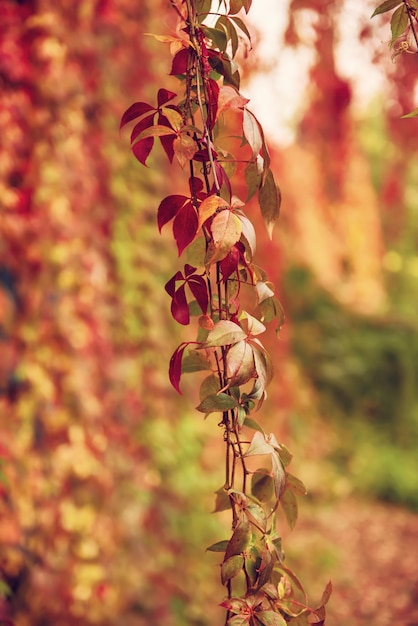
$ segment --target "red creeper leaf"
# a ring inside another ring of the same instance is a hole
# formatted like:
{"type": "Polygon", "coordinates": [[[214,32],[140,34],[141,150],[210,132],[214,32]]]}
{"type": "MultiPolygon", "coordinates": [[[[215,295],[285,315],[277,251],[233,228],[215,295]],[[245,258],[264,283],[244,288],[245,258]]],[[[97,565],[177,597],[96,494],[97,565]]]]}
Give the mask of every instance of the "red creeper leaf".
{"type": "Polygon", "coordinates": [[[157,218],[158,222],[158,227],[160,232],[165,224],[175,217],[178,212],[184,205],[188,198],[184,196],[180,195],[170,195],[163,199],[160,204],[158,208],[157,218]]]}
{"type": "Polygon", "coordinates": [[[174,218],[173,229],[174,236],[177,244],[179,257],[185,248],[192,242],[196,235],[198,228],[198,216],[191,202],[187,202],[181,209],[174,218]]]}
{"type": "Polygon", "coordinates": [[[189,48],[183,48],[174,56],[170,73],[170,75],[181,75],[186,74],[189,55],[189,48]]]}
{"type": "Polygon", "coordinates": [[[203,314],[205,315],[207,311],[209,301],[208,296],[207,286],[203,276],[195,275],[188,280],[188,285],[198,304],[203,314]]]}
{"type": "Polygon", "coordinates": [[[121,130],[126,124],[135,119],[152,110],[156,110],[152,106],[146,103],[142,102],[138,102],[133,104],[126,110],[121,119],[120,126],[121,130]]]}
{"type": "Polygon", "coordinates": [[[146,166],[146,161],[152,149],[154,142],[154,137],[149,137],[139,141],[133,145],[132,150],[134,155],[140,163],[146,166]]]}
{"type": "Polygon", "coordinates": [[[184,325],[188,325],[190,321],[190,315],[189,308],[186,297],[185,292],[185,286],[183,285],[177,289],[172,299],[171,308],[171,312],[173,317],[179,324],[184,325]]]}
{"type": "Polygon", "coordinates": [[[172,385],[177,392],[182,395],[180,388],[180,382],[182,370],[182,360],[184,352],[189,343],[181,343],[175,351],[172,356],[170,360],[169,369],[169,378],[172,385]]]}
{"type": "Polygon", "coordinates": [[[168,90],[164,88],[160,88],[158,92],[157,97],[158,107],[160,108],[161,106],[175,98],[177,94],[168,90]]]}
{"type": "Polygon", "coordinates": [[[135,144],[134,143],[137,138],[142,132],[144,130],[152,126],[153,123],[154,113],[150,115],[145,117],[139,122],[135,125],[132,131],[130,138],[131,144],[135,144]]]}
{"type": "Polygon", "coordinates": [[[207,84],[208,100],[208,118],[207,123],[209,130],[212,130],[214,125],[217,118],[218,101],[219,91],[219,86],[217,82],[213,79],[209,79],[207,84]]]}
{"type": "Polygon", "coordinates": [[[241,255],[236,245],[234,245],[228,253],[226,257],[220,262],[220,267],[222,274],[223,281],[226,282],[233,273],[237,271],[241,255]]]}

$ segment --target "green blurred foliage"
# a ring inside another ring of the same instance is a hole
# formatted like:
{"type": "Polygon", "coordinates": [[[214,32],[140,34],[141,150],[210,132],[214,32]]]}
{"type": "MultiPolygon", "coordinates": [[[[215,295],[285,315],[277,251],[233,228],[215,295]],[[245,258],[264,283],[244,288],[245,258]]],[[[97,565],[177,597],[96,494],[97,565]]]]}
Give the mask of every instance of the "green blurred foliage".
{"type": "Polygon", "coordinates": [[[285,284],[287,308],[293,323],[292,338],[293,353],[300,363],[304,374],[314,386],[320,412],[337,434],[330,458],[340,472],[349,476],[354,489],[361,493],[369,494],[418,509],[418,498],[414,478],[418,470],[416,451],[418,440],[418,389],[417,385],[418,351],[418,328],[414,319],[403,318],[392,313],[380,316],[362,316],[344,307],[329,293],[319,287],[307,268],[293,267],[285,276],[285,284]]]}

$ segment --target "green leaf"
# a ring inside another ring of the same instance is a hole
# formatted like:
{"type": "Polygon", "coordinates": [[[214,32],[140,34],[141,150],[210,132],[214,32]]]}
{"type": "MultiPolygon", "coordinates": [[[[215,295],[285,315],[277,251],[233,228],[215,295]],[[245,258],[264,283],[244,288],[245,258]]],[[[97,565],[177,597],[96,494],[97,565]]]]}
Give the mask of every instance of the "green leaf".
{"type": "Polygon", "coordinates": [[[212,0],[196,0],[196,4],[197,14],[199,22],[202,22],[210,11],[211,9],[212,0]]]}
{"type": "Polygon", "coordinates": [[[235,528],[231,538],[228,544],[225,555],[225,561],[227,560],[232,556],[240,554],[247,548],[251,540],[252,533],[250,525],[248,520],[246,516],[242,515],[237,524],[235,528]]]}
{"type": "Polygon", "coordinates": [[[12,592],[9,586],[6,582],[1,579],[0,580],[0,598],[7,598],[11,596],[12,594],[12,592]]]}
{"type": "Polygon", "coordinates": [[[258,572],[261,561],[260,554],[256,547],[257,546],[252,546],[246,553],[244,556],[245,563],[244,564],[245,570],[250,580],[252,585],[255,585],[259,576],[259,572],[258,572]]]}
{"type": "Polygon", "coordinates": [[[235,16],[230,18],[247,37],[251,46],[251,37],[247,27],[241,18],[235,16]]]}
{"type": "Polygon", "coordinates": [[[215,492],[216,496],[214,512],[219,512],[231,509],[231,502],[228,493],[223,486],[215,492]]]}
{"type": "Polygon", "coordinates": [[[293,475],[287,472],[286,479],[286,487],[292,491],[295,495],[304,496],[308,493],[304,484],[300,479],[293,475]]]}
{"type": "Polygon", "coordinates": [[[247,506],[245,510],[245,514],[249,522],[259,529],[262,533],[266,532],[267,521],[265,512],[261,506],[255,503],[252,503],[247,506]]]}
{"type": "Polygon", "coordinates": [[[246,337],[246,335],[242,328],[237,324],[229,320],[221,320],[215,324],[215,327],[209,333],[204,347],[220,347],[234,344],[240,341],[246,337]]]}
{"type": "Polygon", "coordinates": [[[3,459],[0,459],[0,484],[2,484],[5,488],[9,489],[10,487],[9,479],[3,471],[2,467],[3,465],[3,459]]]}
{"type": "Polygon", "coordinates": [[[281,194],[278,186],[274,179],[273,174],[269,168],[263,186],[259,189],[258,198],[262,216],[268,232],[270,239],[272,238],[272,234],[275,223],[279,217],[281,201],[281,194]]]}
{"type": "Polygon", "coordinates": [[[218,377],[213,374],[204,379],[201,385],[199,395],[201,401],[210,396],[219,392],[220,386],[218,377]]]}
{"type": "Polygon", "coordinates": [[[402,3],[402,0],[385,0],[383,3],[376,8],[371,17],[372,18],[377,15],[380,14],[387,12],[396,7],[402,3]]]}
{"type": "Polygon", "coordinates": [[[392,43],[400,36],[402,35],[408,26],[409,23],[408,14],[405,4],[402,4],[402,6],[399,6],[393,14],[391,20],[392,43]]]}
{"type": "Polygon", "coordinates": [[[182,128],[183,124],[183,118],[179,112],[168,107],[162,107],[161,110],[162,114],[167,118],[170,124],[174,130],[178,131],[182,128]]]}
{"type": "Polygon", "coordinates": [[[259,568],[259,575],[257,583],[257,587],[260,588],[264,585],[270,580],[274,566],[275,560],[267,544],[262,553],[261,562],[259,568]]]}
{"type": "Polygon", "coordinates": [[[271,474],[268,470],[260,469],[254,473],[252,477],[251,488],[251,492],[253,496],[257,498],[261,502],[268,502],[272,499],[274,491],[274,487],[273,478],[271,474]]]}
{"type": "Polygon", "coordinates": [[[228,620],[227,625],[230,626],[248,626],[250,622],[251,616],[252,615],[245,613],[247,614],[240,614],[234,615],[228,620]]]}
{"type": "Polygon", "coordinates": [[[263,434],[264,436],[264,431],[257,421],[251,418],[247,417],[244,421],[243,425],[247,427],[257,431],[263,434]]]}
{"type": "Polygon", "coordinates": [[[191,350],[189,354],[183,357],[182,364],[182,373],[192,373],[211,369],[210,363],[206,357],[202,352],[195,350],[191,350]]]}
{"type": "Polygon", "coordinates": [[[225,552],[229,542],[228,540],[223,540],[213,544],[207,548],[206,549],[207,551],[216,552],[225,552]]]}
{"type": "Polygon", "coordinates": [[[257,621],[264,626],[287,626],[287,623],[280,613],[273,611],[267,610],[269,611],[265,611],[257,612],[256,615],[257,621]]]}
{"type": "Polygon", "coordinates": [[[212,43],[214,48],[218,48],[219,51],[223,52],[226,50],[227,42],[227,37],[225,31],[220,29],[208,27],[209,26],[202,25],[201,28],[206,38],[208,38],[212,43]]]}
{"type": "Polygon", "coordinates": [[[222,584],[224,585],[230,580],[239,574],[243,567],[244,561],[243,556],[239,554],[231,557],[227,560],[222,563],[221,570],[221,576],[222,584]]]}
{"type": "Polygon", "coordinates": [[[242,406],[241,405],[237,407],[237,420],[239,428],[241,428],[243,425],[245,421],[247,413],[246,409],[242,406]]]}
{"type": "Polygon", "coordinates": [[[225,393],[220,393],[218,394],[214,394],[207,397],[196,407],[198,411],[207,414],[214,412],[222,412],[230,410],[237,406],[237,401],[231,396],[225,393]]]}
{"type": "Polygon", "coordinates": [[[292,453],[289,450],[284,444],[279,444],[278,447],[278,451],[282,462],[284,467],[286,468],[290,463],[293,457],[292,453]]]}
{"type": "Polygon", "coordinates": [[[296,497],[290,489],[286,489],[282,495],[281,494],[280,503],[284,511],[287,521],[289,525],[290,529],[293,529],[296,523],[298,515],[298,506],[296,497]]]}
{"type": "Polygon", "coordinates": [[[247,202],[253,197],[260,187],[261,183],[262,173],[259,168],[256,162],[249,162],[245,169],[245,180],[247,188],[247,196],[246,200],[247,202]]]}
{"type": "Polygon", "coordinates": [[[416,117],[418,117],[418,108],[415,109],[409,113],[401,116],[401,119],[411,118],[416,117]]]}
{"type": "Polygon", "coordinates": [[[187,247],[186,251],[186,255],[187,263],[195,267],[200,267],[204,266],[204,262],[206,251],[206,242],[204,236],[199,236],[187,247]]]}

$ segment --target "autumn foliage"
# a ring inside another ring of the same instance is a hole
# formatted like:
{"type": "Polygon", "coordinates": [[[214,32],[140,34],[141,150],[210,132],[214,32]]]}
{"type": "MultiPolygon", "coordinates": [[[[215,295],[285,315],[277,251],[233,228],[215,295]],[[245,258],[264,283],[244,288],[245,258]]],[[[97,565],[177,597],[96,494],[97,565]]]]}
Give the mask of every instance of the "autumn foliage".
{"type": "MultiPolygon", "coordinates": [[[[363,2],[355,46],[386,75],[385,100],[360,124],[353,81],[342,74],[336,56],[342,1],[291,1],[282,45],[295,53],[306,44],[315,51],[293,145],[281,150],[268,143],[238,69],[257,55],[249,2],[223,3],[217,16],[207,19],[208,3],[198,1],[199,13],[185,24],[187,3],[126,0],[65,2],[0,0],[0,505],[0,623],[15,626],[189,624],[282,623],[300,611],[302,622],[322,620],[323,608],[312,612],[292,568],[300,572],[317,607],[332,564],[303,546],[299,557],[292,548],[318,517],[322,536],[340,533],[333,503],[325,516],[312,509],[289,539],[285,525],[296,521],[295,501],[305,487],[289,470],[290,454],[280,440],[299,445],[293,464],[317,501],[356,491],[416,507],[416,373],[415,183],[416,179],[416,1],[363,2]],[[284,196],[279,225],[271,239],[281,197],[274,179],[279,180],[284,196]],[[270,513],[279,500],[276,526],[270,513]],[[127,148],[129,124],[134,160],[127,148]],[[283,564],[282,533],[289,558],[283,564]],[[225,471],[224,443],[231,456],[225,471]]],[[[395,603],[401,598],[413,605],[413,576],[403,567],[396,602],[370,608],[376,551],[368,557],[369,570],[356,562],[372,543],[333,568],[334,592],[327,609],[331,624],[410,623],[414,615],[395,603]],[[355,583],[337,580],[341,572],[354,572],[355,583]]],[[[383,554],[380,595],[391,595],[383,554]]],[[[273,115],[279,117],[281,104],[269,96],[273,115]]]]}

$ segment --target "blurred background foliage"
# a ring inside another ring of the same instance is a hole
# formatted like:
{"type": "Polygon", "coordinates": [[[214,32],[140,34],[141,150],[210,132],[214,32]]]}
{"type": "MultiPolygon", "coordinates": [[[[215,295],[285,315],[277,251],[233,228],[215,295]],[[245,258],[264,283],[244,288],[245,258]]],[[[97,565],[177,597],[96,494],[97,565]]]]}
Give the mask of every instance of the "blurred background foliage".
{"type": "MultiPolygon", "coordinates": [[[[177,397],[167,381],[167,363],[176,345],[187,335],[172,322],[164,284],[177,269],[178,261],[169,230],[160,237],[156,225],[156,206],[163,195],[178,192],[179,171],[171,171],[157,150],[146,169],[137,165],[118,129],[120,115],[135,100],[153,101],[160,85],[175,91],[168,50],[143,32],[166,33],[175,27],[165,2],[152,0],[0,1],[0,207],[0,621],[11,615],[17,626],[125,625],[208,626],[220,620],[217,604],[222,598],[217,560],[203,549],[224,536],[222,515],[212,516],[215,491],[223,484],[222,447],[214,415],[203,421],[196,412],[196,381],[185,377],[183,398],[177,397]]],[[[290,2],[283,44],[296,52],[305,39],[304,26],[309,25],[309,44],[314,52],[303,109],[295,116],[293,144],[272,147],[272,160],[284,197],[282,217],[273,242],[267,240],[259,217],[259,260],[278,288],[288,319],[278,342],[270,328],[269,345],[277,373],[261,420],[295,453],[295,472],[307,483],[311,497],[302,505],[301,526],[289,540],[289,553],[316,592],[331,575],[337,590],[329,614],[340,624],[392,623],[394,613],[418,601],[409,587],[390,613],[376,602],[353,618],[349,608],[358,602],[357,570],[348,568],[354,580],[341,579],[342,559],[332,535],[346,532],[341,502],[349,500],[353,516],[368,525],[371,517],[381,515],[383,531],[394,517],[375,500],[417,511],[418,364],[417,119],[402,120],[398,117],[414,108],[418,69],[415,57],[405,56],[392,65],[378,25],[369,25],[373,2],[364,11],[353,46],[366,42],[369,56],[385,76],[385,92],[359,114],[352,82],[340,74],[336,57],[342,0],[290,2]],[[331,542],[307,546],[311,523],[331,542]]],[[[395,538],[417,539],[402,516],[395,538]]],[[[270,115],[280,117],[280,102],[270,101],[270,115]]],[[[259,70],[253,60],[247,79],[259,70]]]]}

